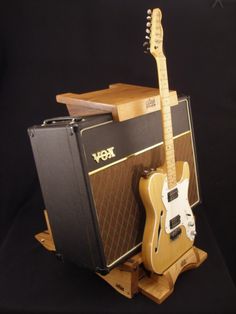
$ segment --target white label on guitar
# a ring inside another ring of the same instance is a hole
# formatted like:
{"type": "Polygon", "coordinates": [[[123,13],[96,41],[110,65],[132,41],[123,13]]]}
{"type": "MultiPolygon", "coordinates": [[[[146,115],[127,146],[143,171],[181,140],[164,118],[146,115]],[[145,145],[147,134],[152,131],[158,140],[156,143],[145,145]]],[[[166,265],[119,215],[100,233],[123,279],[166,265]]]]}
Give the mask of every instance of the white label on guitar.
{"type": "Polygon", "coordinates": [[[188,199],[188,193],[189,179],[186,179],[180,182],[178,182],[176,187],[178,190],[178,197],[173,200],[169,202],[168,199],[168,193],[171,190],[168,189],[167,178],[163,186],[162,195],[162,200],[164,204],[166,210],[166,214],[165,229],[167,233],[171,233],[174,230],[182,225],[185,227],[188,238],[193,242],[195,237],[196,231],[195,222],[191,207],[190,207],[188,199]],[[171,229],[170,226],[170,220],[179,215],[180,217],[180,223],[175,228],[171,229]]]}

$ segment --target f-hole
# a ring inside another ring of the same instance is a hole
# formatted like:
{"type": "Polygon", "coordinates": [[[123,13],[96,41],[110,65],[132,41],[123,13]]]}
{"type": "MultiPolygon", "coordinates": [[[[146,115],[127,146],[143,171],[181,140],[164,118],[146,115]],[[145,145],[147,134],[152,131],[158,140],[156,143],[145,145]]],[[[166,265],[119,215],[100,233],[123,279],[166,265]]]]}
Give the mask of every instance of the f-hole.
{"type": "Polygon", "coordinates": [[[158,250],[159,244],[160,235],[161,231],[161,220],[163,215],[163,211],[161,211],[160,214],[159,224],[158,228],[157,241],[157,246],[155,248],[155,254],[158,250]]]}

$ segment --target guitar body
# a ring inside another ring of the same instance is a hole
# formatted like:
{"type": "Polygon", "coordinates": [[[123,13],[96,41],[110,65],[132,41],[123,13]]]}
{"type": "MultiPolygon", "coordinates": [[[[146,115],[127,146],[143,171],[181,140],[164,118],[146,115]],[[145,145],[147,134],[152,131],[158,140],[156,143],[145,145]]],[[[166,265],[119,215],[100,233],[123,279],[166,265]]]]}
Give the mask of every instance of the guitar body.
{"type": "Polygon", "coordinates": [[[146,268],[156,273],[161,274],[181,257],[187,251],[192,247],[195,235],[195,224],[194,217],[188,199],[189,173],[189,167],[187,162],[178,161],[176,164],[176,169],[177,185],[174,192],[177,193],[172,201],[167,199],[173,191],[168,190],[167,177],[164,168],[159,168],[155,171],[151,171],[149,175],[140,179],[139,190],[146,212],[146,222],[144,232],[142,251],[143,261],[146,268]]]}

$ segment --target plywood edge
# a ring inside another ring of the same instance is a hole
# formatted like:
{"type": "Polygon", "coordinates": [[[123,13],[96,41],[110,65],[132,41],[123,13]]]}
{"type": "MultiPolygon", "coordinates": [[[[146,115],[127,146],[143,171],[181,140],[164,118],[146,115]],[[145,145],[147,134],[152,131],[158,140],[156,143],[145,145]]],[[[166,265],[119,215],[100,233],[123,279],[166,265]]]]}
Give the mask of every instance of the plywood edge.
{"type": "Polygon", "coordinates": [[[104,110],[111,111],[110,109],[111,105],[98,102],[96,102],[89,100],[80,99],[79,96],[80,96],[79,94],[67,93],[65,94],[61,94],[56,96],[56,99],[58,103],[62,103],[68,105],[81,106],[93,109],[100,109],[104,110]]]}
{"type": "Polygon", "coordinates": [[[119,88],[124,89],[122,88],[135,89],[133,88],[138,89],[147,89],[147,88],[151,90],[153,89],[154,90],[158,91],[159,94],[159,89],[154,87],[150,87],[139,85],[130,84],[126,83],[114,83],[109,85],[109,89],[119,88]]]}
{"type": "Polygon", "coordinates": [[[122,87],[122,89],[125,85],[125,87],[134,86],[134,85],[122,83],[112,83],[114,84],[109,84],[109,89],[119,88],[122,87]]]}
{"type": "Polygon", "coordinates": [[[35,235],[36,240],[40,243],[41,243],[41,245],[47,249],[47,250],[55,252],[56,250],[54,242],[50,233],[48,230],[46,230],[44,231],[39,233],[35,235]]]}

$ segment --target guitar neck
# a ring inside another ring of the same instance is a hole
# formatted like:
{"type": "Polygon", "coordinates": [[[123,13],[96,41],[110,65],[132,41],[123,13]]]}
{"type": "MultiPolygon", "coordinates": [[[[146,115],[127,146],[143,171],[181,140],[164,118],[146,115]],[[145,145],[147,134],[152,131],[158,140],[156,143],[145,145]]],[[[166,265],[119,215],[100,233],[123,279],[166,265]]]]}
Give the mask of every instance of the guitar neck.
{"type": "Polygon", "coordinates": [[[167,70],[166,59],[164,55],[163,56],[156,58],[158,73],[159,87],[161,102],[162,125],[163,133],[163,138],[165,157],[165,164],[167,175],[168,184],[168,188],[171,189],[175,187],[177,183],[176,177],[175,154],[174,146],[173,133],[170,102],[169,95],[169,90],[167,70]]]}

